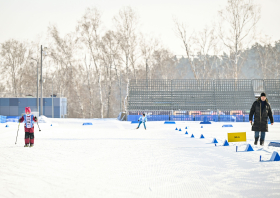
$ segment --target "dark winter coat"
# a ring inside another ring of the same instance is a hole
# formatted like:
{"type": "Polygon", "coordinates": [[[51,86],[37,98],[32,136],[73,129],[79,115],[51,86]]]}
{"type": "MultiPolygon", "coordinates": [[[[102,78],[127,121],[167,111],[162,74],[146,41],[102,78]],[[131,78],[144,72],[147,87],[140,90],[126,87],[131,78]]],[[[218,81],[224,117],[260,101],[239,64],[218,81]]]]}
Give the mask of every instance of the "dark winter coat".
{"type": "Polygon", "coordinates": [[[269,116],[269,118],[272,124],[274,122],[272,114],[271,107],[267,99],[266,100],[264,108],[262,112],[261,103],[261,98],[258,98],[253,104],[251,108],[249,116],[249,120],[252,121],[254,114],[254,122],[252,127],[252,131],[255,131],[268,132],[268,127],[267,120],[269,116]]]}

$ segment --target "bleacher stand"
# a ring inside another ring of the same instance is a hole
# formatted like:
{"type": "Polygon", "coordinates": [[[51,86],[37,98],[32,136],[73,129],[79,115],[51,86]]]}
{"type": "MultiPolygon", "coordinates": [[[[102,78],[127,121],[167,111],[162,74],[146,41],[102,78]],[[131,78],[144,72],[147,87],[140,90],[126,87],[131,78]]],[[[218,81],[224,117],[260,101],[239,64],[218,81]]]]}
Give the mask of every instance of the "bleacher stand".
{"type": "MultiPolygon", "coordinates": [[[[184,80],[129,80],[126,111],[128,121],[133,121],[138,118],[138,116],[146,112],[148,120],[153,121],[204,121],[207,117],[207,121],[240,122],[248,122],[248,114],[258,92],[263,90],[267,93],[267,97],[272,107],[272,109],[280,111],[280,80],[243,80],[239,79],[223,80],[220,79],[216,80],[198,79],[200,80],[190,79],[184,80]]],[[[275,121],[279,120],[278,115],[275,115],[275,121]]]]}

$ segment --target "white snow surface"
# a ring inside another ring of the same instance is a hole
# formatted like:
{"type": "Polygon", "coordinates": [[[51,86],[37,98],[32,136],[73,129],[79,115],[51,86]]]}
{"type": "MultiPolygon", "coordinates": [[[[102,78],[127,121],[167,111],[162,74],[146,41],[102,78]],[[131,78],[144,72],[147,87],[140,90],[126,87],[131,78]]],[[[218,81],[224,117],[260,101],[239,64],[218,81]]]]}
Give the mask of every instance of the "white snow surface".
{"type": "Polygon", "coordinates": [[[24,148],[24,131],[22,123],[18,134],[17,144],[15,145],[18,123],[8,123],[10,127],[5,127],[6,124],[0,124],[0,198],[19,197],[47,197],[65,197],[69,198],[94,197],[130,198],[139,197],[149,198],[180,197],[280,197],[280,161],[269,161],[273,151],[280,153],[280,148],[268,146],[269,141],[280,141],[280,123],[275,123],[274,126],[269,125],[270,132],[266,133],[265,146],[253,145],[254,134],[249,123],[232,123],[234,128],[222,128],[223,123],[214,123],[201,128],[199,122],[179,122],[175,125],[165,125],[161,122],[147,122],[147,130],[144,130],[143,125],[136,131],[136,125],[114,119],[48,119],[48,123],[39,123],[41,133],[35,124],[35,145],[31,148],[24,148]],[[247,132],[247,142],[231,143],[226,147],[221,144],[227,137],[227,132],[247,132]],[[243,152],[249,142],[255,151],[249,152],[243,152]],[[210,143],[214,137],[218,140],[217,146],[210,143]],[[82,126],[83,122],[92,122],[94,125],[82,126]],[[175,131],[175,127],[182,128],[182,131],[175,131]],[[202,133],[206,139],[198,139],[202,133]],[[196,138],[189,138],[193,133],[196,138]],[[259,161],[261,154],[263,162],[259,161]],[[238,152],[235,151],[238,145],[238,152]],[[186,130],[189,134],[185,135],[186,130]],[[185,129],[187,125],[189,129],[185,129]]]}

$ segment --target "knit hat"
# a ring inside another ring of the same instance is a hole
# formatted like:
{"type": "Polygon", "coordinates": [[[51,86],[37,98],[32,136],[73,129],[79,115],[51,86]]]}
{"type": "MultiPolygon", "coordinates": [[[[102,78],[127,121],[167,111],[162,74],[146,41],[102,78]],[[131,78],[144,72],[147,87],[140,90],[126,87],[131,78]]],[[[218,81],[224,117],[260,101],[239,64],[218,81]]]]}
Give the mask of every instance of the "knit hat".
{"type": "Polygon", "coordinates": [[[31,111],[30,107],[25,107],[25,112],[27,115],[28,111],[30,115],[31,111]]]}
{"type": "Polygon", "coordinates": [[[261,93],[261,97],[264,96],[266,97],[266,95],[263,91],[263,93],[261,93]]]}

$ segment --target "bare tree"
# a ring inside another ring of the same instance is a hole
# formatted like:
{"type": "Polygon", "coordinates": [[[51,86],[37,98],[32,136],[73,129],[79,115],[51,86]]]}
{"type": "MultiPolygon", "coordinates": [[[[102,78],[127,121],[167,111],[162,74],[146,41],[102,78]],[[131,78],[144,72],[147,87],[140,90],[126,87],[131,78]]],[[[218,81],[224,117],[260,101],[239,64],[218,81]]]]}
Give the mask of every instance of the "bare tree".
{"type": "Polygon", "coordinates": [[[93,84],[92,85],[93,80],[93,74],[92,70],[93,71],[91,63],[92,63],[91,61],[87,61],[87,57],[85,54],[84,63],[86,73],[87,85],[87,87],[89,95],[89,117],[91,118],[93,115],[93,88],[92,90],[93,84]]]}
{"type": "Polygon", "coordinates": [[[103,118],[104,116],[104,111],[103,113],[104,108],[102,90],[102,66],[101,61],[102,63],[101,46],[101,15],[100,11],[96,8],[88,8],[87,7],[86,12],[82,18],[79,22],[76,30],[77,30],[78,35],[79,39],[83,44],[86,48],[88,52],[90,55],[90,59],[93,63],[94,67],[94,71],[97,77],[98,85],[99,89],[100,109],[100,117],[103,118]]]}
{"type": "Polygon", "coordinates": [[[214,66],[216,65],[218,57],[217,54],[218,54],[220,50],[218,44],[218,39],[215,32],[215,27],[214,25],[210,28],[206,26],[202,31],[201,31],[194,35],[194,47],[197,54],[195,59],[194,57],[194,59],[196,67],[196,72],[200,79],[213,79],[216,74],[216,69],[214,66]]]}
{"type": "Polygon", "coordinates": [[[151,79],[174,79],[175,75],[175,67],[176,67],[175,63],[176,63],[174,59],[171,58],[175,56],[169,51],[170,50],[161,47],[153,52],[152,59],[151,75],[151,79]]]}
{"type": "Polygon", "coordinates": [[[271,67],[270,69],[271,62],[269,62],[273,60],[271,58],[272,52],[272,47],[270,43],[264,43],[264,46],[263,46],[260,44],[256,43],[255,47],[258,54],[259,66],[261,68],[262,74],[264,79],[267,79],[267,75],[268,76],[270,72],[271,74],[271,67]]]}
{"type": "Polygon", "coordinates": [[[155,38],[150,37],[150,38],[147,36],[141,35],[140,45],[142,60],[142,65],[145,65],[146,71],[146,78],[149,78],[148,75],[151,79],[151,74],[149,75],[147,74],[149,73],[148,70],[151,69],[154,59],[153,59],[154,57],[153,56],[156,50],[157,50],[160,48],[159,44],[159,40],[155,38]]]}
{"type": "Polygon", "coordinates": [[[194,48],[194,33],[190,33],[190,31],[188,31],[187,26],[185,23],[179,22],[179,20],[175,18],[173,19],[175,26],[175,32],[176,36],[180,39],[183,44],[187,57],[191,67],[191,69],[194,75],[195,79],[197,79],[199,78],[197,74],[196,67],[195,63],[191,60],[193,60],[194,51],[193,46],[194,48]]]}
{"type": "Polygon", "coordinates": [[[8,72],[10,75],[12,83],[12,90],[15,96],[16,97],[20,96],[21,85],[22,77],[24,69],[27,65],[28,64],[30,64],[30,56],[31,58],[33,52],[32,51],[26,42],[22,42],[12,39],[9,40],[1,44],[1,49],[0,54],[2,58],[2,72],[8,72]]]}
{"type": "Polygon", "coordinates": [[[280,41],[276,41],[275,44],[275,46],[272,51],[273,53],[273,65],[274,65],[273,69],[273,73],[275,76],[275,78],[279,79],[280,77],[280,41]]]}
{"type": "Polygon", "coordinates": [[[275,78],[279,77],[279,69],[280,71],[279,62],[279,54],[280,56],[279,49],[279,45],[276,41],[274,47],[272,41],[268,36],[264,36],[266,37],[260,39],[260,43],[257,43],[251,47],[254,51],[254,48],[257,55],[258,65],[257,69],[258,68],[259,68],[264,79],[275,78]]]}
{"type": "Polygon", "coordinates": [[[260,18],[260,7],[255,4],[253,0],[228,0],[226,7],[224,9],[219,11],[220,20],[219,25],[219,36],[224,45],[230,54],[231,62],[233,68],[234,78],[237,79],[240,71],[240,68],[245,60],[241,60],[241,53],[254,41],[256,34],[255,30],[258,22],[260,18]]]}
{"type": "MultiPolygon", "coordinates": [[[[114,78],[113,71],[118,69],[117,68],[117,64],[116,66],[115,63],[119,61],[118,60],[120,57],[119,50],[120,52],[120,44],[116,36],[115,32],[111,31],[109,31],[105,33],[105,34],[102,38],[102,53],[101,53],[104,66],[105,69],[104,76],[106,80],[106,88],[107,94],[106,92],[107,104],[107,117],[111,116],[110,115],[111,102],[112,88],[113,76],[114,78]],[[115,65],[115,69],[114,66],[114,64],[115,65]]],[[[118,78],[118,75],[116,71],[116,75],[118,78]]]]}
{"type": "Polygon", "coordinates": [[[134,10],[130,7],[123,7],[119,12],[113,19],[117,32],[118,39],[120,42],[120,46],[124,56],[123,61],[125,63],[125,67],[127,82],[129,78],[129,67],[131,64],[133,71],[133,76],[136,80],[136,60],[139,56],[137,54],[137,47],[138,43],[137,38],[137,34],[138,20],[139,20],[137,15],[134,10]]]}
{"type": "MultiPolygon", "coordinates": [[[[67,91],[66,94],[70,103],[70,104],[74,105],[71,110],[75,111],[76,107],[74,102],[78,102],[78,106],[80,110],[81,116],[84,117],[83,104],[81,96],[80,89],[82,81],[78,79],[79,75],[78,74],[81,70],[79,63],[76,57],[77,47],[77,38],[75,34],[71,33],[67,34],[64,38],[61,38],[57,29],[55,26],[49,26],[49,33],[53,41],[53,45],[49,47],[49,55],[53,60],[56,65],[60,65],[62,70],[61,70],[59,78],[63,80],[64,78],[64,85],[67,91]]],[[[73,112],[77,114],[78,112],[73,112]]]]}

